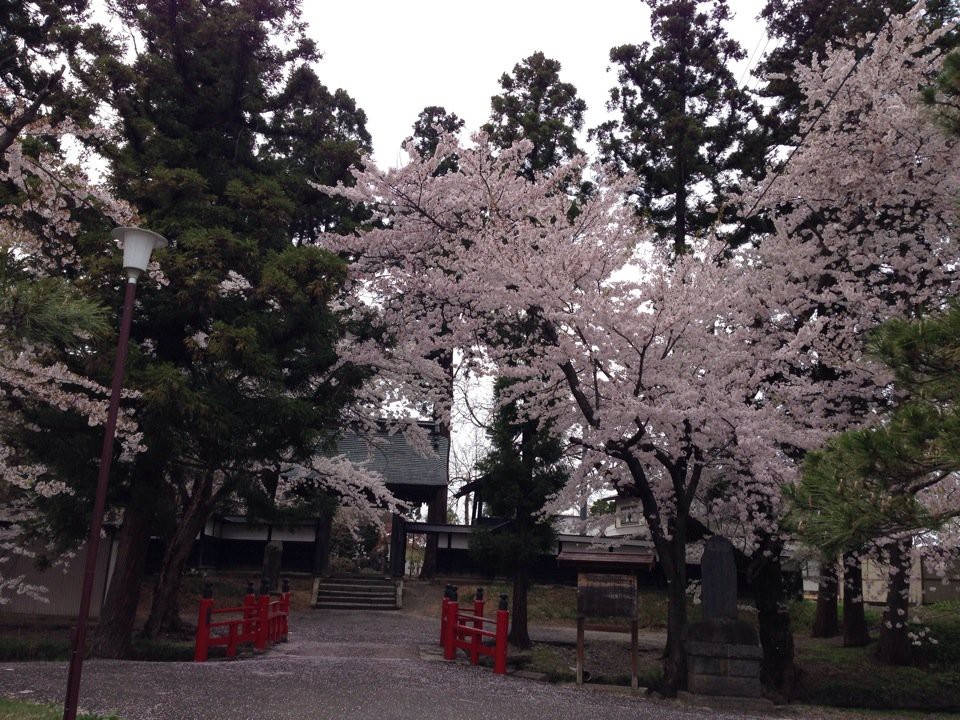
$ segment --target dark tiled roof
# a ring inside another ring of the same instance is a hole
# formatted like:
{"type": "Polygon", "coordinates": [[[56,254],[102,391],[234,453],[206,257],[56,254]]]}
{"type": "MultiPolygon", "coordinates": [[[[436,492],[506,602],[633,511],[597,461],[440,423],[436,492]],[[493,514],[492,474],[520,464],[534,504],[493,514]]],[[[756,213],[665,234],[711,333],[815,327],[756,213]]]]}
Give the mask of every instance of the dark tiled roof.
{"type": "Polygon", "coordinates": [[[338,442],[339,452],[355,463],[360,464],[383,475],[387,484],[400,485],[446,486],[448,482],[449,439],[439,435],[433,435],[435,456],[425,457],[417,452],[400,432],[390,435],[383,431],[371,436],[361,436],[348,429],[338,442]]]}

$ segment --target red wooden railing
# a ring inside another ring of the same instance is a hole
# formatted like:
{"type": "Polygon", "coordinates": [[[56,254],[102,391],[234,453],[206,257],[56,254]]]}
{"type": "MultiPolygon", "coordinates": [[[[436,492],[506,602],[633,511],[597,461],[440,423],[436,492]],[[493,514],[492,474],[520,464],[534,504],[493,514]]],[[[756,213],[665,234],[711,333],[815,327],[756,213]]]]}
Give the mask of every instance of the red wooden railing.
{"type": "Polygon", "coordinates": [[[238,645],[251,644],[256,651],[263,651],[270,645],[287,640],[290,599],[289,582],[284,580],[283,589],[278,598],[272,599],[264,583],[258,596],[254,594],[252,582],[248,586],[242,606],[215,608],[211,585],[206,585],[200,604],[196,635],[194,661],[199,662],[207,661],[210,647],[225,646],[227,658],[236,657],[238,645]]]}
{"type": "Polygon", "coordinates": [[[472,664],[478,664],[480,655],[493,657],[494,673],[506,674],[507,642],[509,619],[506,594],[501,595],[498,609],[495,618],[485,618],[483,589],[478,587],[472,614],[460,612],[456,588],[448,585],[444,592],[441,613],[441,644],[444,649],[444,660],[455,660],[457,648],[466,651],[472,664]],[[484,638],[493,638],[493,646],[484,643],[484,638]],[[494,625],[493,630],[483,629],[487,625],[494,625]]]}

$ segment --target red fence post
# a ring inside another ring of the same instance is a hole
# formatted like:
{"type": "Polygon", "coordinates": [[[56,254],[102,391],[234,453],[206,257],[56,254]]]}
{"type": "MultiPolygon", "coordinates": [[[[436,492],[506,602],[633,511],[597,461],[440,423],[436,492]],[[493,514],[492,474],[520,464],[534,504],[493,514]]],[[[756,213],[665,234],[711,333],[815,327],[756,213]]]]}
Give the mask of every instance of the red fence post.
{"type": "Polygon", "coordinates": [[[484,609],[484,593],[483,588],[477,588],[474,604],[474,613],[475,619],[473,624],[474,628],[474,632],[471,639],[471,664],[477,665],[479,661],[480,649],[482,637],[484,609]]]}
{"type": "Polygon", "coordinates": [[[206,661],[208,657],[209,627],[213,605],[212,592],[212,586],[208,583],[204,585],[203,594],[200,604],[196,633],[194,662],[202,662],[206,661]]]}
{"type": "Polygon", "coordinates": [[[282,584],[281,605],[282,618],[281,616],[280,639],[283,642],[287,642],[288,638],[289,621],[290,599],[291,594],[290,589],[289,580],[285,577],[282,584]]]}
{"type": "Polygon", "coordinates": [[[455,590],[447,605],[447,629],[444,648],[444,660],[454,660],[456,657],[456,643],[459,607],[455,590]]]}
{"type": "Polygon", "coordinates": [[[447,584],[444,590],[441,606],[440,640],[440,645],[445,648],[446,640],[447,618],[447,608],[453,587],[451,584],[447,584]]]}
{"type": "Polygon", "coordinates": [[[248,581],[243,603],[243,620],[242,633],[248,642],[251,638],[256,615],[256,598],[252,581],[248,581]]]}
{"type": "Polygon", "coordinates": [[[256,650],[265,650],[267,642],[269,630],[270,596],[266,593],[261,593],[258,598],[258,617],[256,627],[254,646],[256,650]]]}
{"type": "Polygon", "coordinates": [[[496,639],[494,662],[494,672],[497,674],[506,674],[506,669],[508,628],[509,620],[509,614],[507,608],[507,598],[506,594],[501,594],[496,619],[496,639]]]}
{"type": "Polygon", "coordinates": [[[237,647],[237,623],[231,622],[228,627],[228,632],[227,657],[232,658],[236,657],[237,647]]]}

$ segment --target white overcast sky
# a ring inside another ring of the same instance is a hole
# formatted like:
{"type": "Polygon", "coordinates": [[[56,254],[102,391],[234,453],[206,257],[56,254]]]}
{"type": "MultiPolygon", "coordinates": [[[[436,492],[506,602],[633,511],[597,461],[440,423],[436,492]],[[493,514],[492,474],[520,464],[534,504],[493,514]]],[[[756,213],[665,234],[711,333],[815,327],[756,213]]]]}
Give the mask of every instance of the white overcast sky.
{"type": "MultiPolygon", "coordinates": [[[[649,12],[642,0],[591,0],[583,2],[528,0],[485,0],[481,4],[451,0],[359,0],[352,3],[305,1],[304,15],[324,57],[316,71],[329,89],[344,88],[366,113],[374,147],[374,160],[383,168],[406,161],[399,146],[412,132],[412,125],[425,105],[440,105],[465,120],[467,131],[476,130],[489,117],[490,97],[499,92],[498,78],[536,50],[561,63],[560,79],[574,84],[587,104],[586,127],[593,127],[606,119],[605,102],[616,79],[614,71],[607,72],[610,47],[649,39],[649,12]]],[[[728,0],[735,17],[728,29],[750,55],[765,45],[763,26],[755,20],[765,0],[728,0]]]]}

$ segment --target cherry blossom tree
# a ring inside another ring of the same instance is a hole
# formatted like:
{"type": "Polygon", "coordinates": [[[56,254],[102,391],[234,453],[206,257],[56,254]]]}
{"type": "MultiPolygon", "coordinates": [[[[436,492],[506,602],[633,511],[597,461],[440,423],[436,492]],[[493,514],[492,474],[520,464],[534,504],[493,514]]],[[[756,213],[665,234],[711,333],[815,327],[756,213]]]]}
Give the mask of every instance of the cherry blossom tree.
{"type": "MultiPolygon", "coordinates": [[[[757,318],[764,318],[770,329],[766,353],[780,358],[783,364],[769,379],[768,397],[788,406],[795,423],[823,436],[876,421],[893,398],[888,370],[863,359],[868,331],[891,318],[911,318],[939,308],[957,291],[955,230],[957,221],[958,167],[956,138],[943,133],[920,100],[921,88],[930,87],[943,61],[935,47],[946,31],[927,33],[921,7],[903,17],[892,17],[879,34],[863,38],[856,47],[838,48],[809,67],[799,67],[796,78],[811,109],[801,122],[801,133],[782,172],[775,172],[745,199],[748,212],[759,210],[776,228],[750,259],[759,270],[751,275],[757,318]]],[[[846,597],[861,595],[850,587],[846,597]]]]}
{"type": "MultiPolygon", "coordinates": [[[[789,463],[776,449],[778,407],[753,401],[758,378],[750,345],[755,329],[734,325],[732,282],[745,268],[713,264],[710,247],[676,260],[653,246],[650,234],[635,229],[635,217],[623,199],[630,180],[607,176],[596,167],[597,191],[569,215],[571,199],[563,189],[563,178],[581,174],[577,162],[530,182],[519,173],[529,149],[524,142],[498,153],[480,135],[474,147],[463,148],[447,137],[436,156],[459,155],[460,173],[437,176],[430,158],[385,173],[374,169],[358,174],[355,188],[339,188],[336,192],[374,209],[374,225],[360,236],[326,239],[353,258],[357,293],[378,299],[383,325],[398,341],[385,357],[382,348],[357,346],[356,352],[377,353],[383,364],[417,374],[423,395],[443,403],[442,370],[428,360],[438,350],[460,350],[470,368],[510,379],[501,402],[521,401],[519,415],[550,423],[583,458],[567,497],[611,486],[639,497],[670,588],[669,638],[665,663],[665,690],[673,693],[685,680],[683,642],[686,625],[686,548],[691,512],[703,512],[736,485],[762,492],[769,482],[753,478],[784,478],[789,463]],[[497,329],[507,319],[531,327],[530,344],[498,343],[497,329]]],[[[743,522],[758,522],[743,504],[743,522]]]]}
{"type": "MultiPolygon", "coordinates": [[[[497,153],[481,135],[469,149],[442,139],[435,157],[459,156],[460,172],[437,176],[435,159],[417,158],[402,169],[358,172],[356,187],[330,190],[374,211],[370,229],[354,237],[323,240],[350,257],[358,304],[375,298],[384,332],[397,340],[386,352],[377,342],[357,343],[354,351],[379,363],[396,383],[418,391],[427,403],[443,404],[443,372],[433,358],[459,349],[467,367],[512,379],[502,402],[523,399],[526,416],[551,423],[581,455],[580,468],[560,503],[578,504],[601,486],[639,497],[668,587],[669,611],[663,690],[672,694],[685,683],[686,545],[699,533],[720,527],[735,534],[746,557],[779,556],[781,488],[796,477],[796,460],[837,428],[851,425],[883,399],[888,377],[860,361],[864,328],[938,300],[950,292],[957,152],[919,107],[919,88],[936,68],[936,56],[918,54],[928,45],[914,16],[896,20],[860,62],[842,51],[800,74],[805,91],[826,110],[808,119],[807,139],[784,170],[746,197],[747,209],[765,208],[777,229],[754,250],[742,250],[724,262],[720,246],[704,241],[678,259],[657,248],[649,231],[637,227],[623,198],[632,181],[592,169],[597,190],[570,214],[571,199],[556,179],[581,173],[578,162],[529,182],[519,175],[528,149],[524,142],[497,153]],[[531,326],[530,343],[521,348],[497,342],[496,326],[506,318],[531,326]]],[[[790,633],[776,602],[760,615],[765,654],[775,655],[790,633]],[[763,625],[780,627],[765,636],[763,625]]],[[[788,682],[790,654],[769,679],[788,682]]]]}

